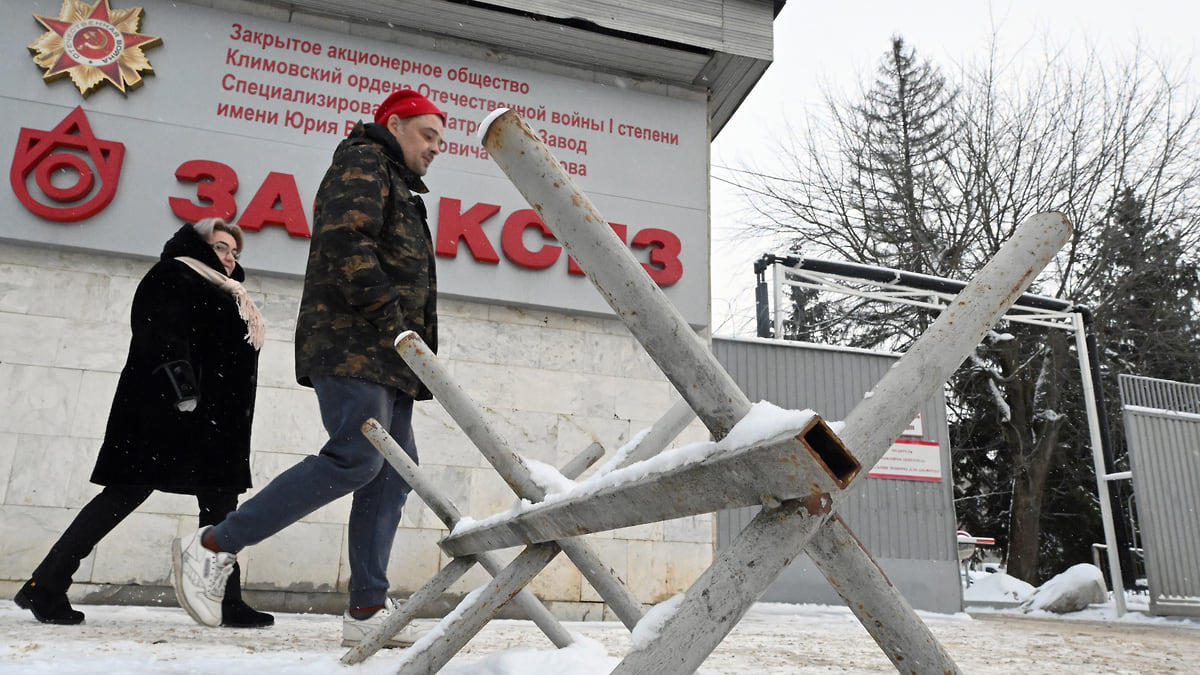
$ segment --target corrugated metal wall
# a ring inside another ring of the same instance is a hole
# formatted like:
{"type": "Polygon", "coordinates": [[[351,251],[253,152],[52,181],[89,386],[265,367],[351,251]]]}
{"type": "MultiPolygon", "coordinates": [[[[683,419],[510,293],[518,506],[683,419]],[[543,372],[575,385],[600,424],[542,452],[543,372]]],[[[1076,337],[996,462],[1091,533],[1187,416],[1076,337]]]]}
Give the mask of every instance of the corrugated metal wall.
{"type": "Polygon", "coordinates": [[[1151,614],[1158,615],[1200,616],[1200,386],[1158,379],[1121,375],[1119,383],[1138,520],[1145,557],[1151,614]]]}
{"type": "MultiPolygon", "coordinates": [[[[942,482],[927,482],[860,477],[839,512],[898,589],[915,608],[948,613],[962,611],[962,594],[956,540],[957,523],[954,508],[945,399],[939,395],[921,407],[925,439],[941,444],[942,482]]],[[[787,409],[812,409],[829,421],[841,421],[896,361],[891,355],[767,340],[713,339],[713,353],[752,401],[765,400],[787,409]]],[[[815,570],[807,556],[800,556],[764,595],[762,601],[829,604],[842,602],[825,579],[815,570]]],[[[728,544],[756,513],[754,508],[718,513],[718,549],[728,544]]],[[[971,533],[986,537],[994,533],[971,533]]]]}

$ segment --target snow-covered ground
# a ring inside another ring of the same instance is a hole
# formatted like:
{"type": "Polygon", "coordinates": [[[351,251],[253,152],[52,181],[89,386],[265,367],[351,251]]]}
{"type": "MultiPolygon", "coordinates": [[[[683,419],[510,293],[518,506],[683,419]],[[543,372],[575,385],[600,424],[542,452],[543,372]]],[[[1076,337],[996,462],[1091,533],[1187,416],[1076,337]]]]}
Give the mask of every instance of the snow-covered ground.
{"type": "MultiPolygon", "coordinates": [[[[265,674],[396,673],[403,651],[383,651],[358,666],[340,666],[340,616],[280,613],[273,628],[252,630],[201,627],[178,608],[84,605],[88,620],[81,626],[43,626],[9,600],[0,601],[0,674],[31,673],[79,674],[152,673],[224,674],[253,672],[265,674]]],[[[1126,614],[1118,619],[1111,600],[1060,616],[1042,609],[981,609],[952,615],[919,613],[964,673],[990,674],[1135,673],[1200,673],[1200,621],[1148,616],[1144,596],[1129,595],[1126,614]]],[[[892,665],[845,606],[766,604],[756,604],[704,663],[701,673],[733,675],[775,673],[896,673],[892,665]]],[[[596,675],[609,672],[630,648],[631,636],[618,622],[578,622],[565,624],[578,639],[573,646],[557,651],[530,621],[492,621],[442,672],[448,675],[596,675]]],[[[978,577],[966,594],[977,601],[1035,599],[1029,607],[1072,593],[1090,578],[1086,573],[1063,574],[1056,586],[1048,582],[1032,595],[1030,586],[1002,574],[978,577]]]]}

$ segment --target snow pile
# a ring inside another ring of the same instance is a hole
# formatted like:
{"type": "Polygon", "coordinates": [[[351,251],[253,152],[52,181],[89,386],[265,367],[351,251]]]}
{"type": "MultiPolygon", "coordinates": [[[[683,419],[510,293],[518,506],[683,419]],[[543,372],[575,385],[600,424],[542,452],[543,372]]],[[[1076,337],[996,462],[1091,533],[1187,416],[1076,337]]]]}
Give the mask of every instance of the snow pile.
{"type": "Polygon", "coordinates": [[[1077,564],[1047,581],[1022,602],[1021,609],[1026,612],[1042,610],[1059,614],[1081,611],[1093,604],[1107,603],[1108,594],[1102,571],[1092,564],[1077,564]]]}
{"type": "Polygon", "coordinates": [[[516,647],[493,653],[473,662],[458,666],[449,666],[440,672],[444,675],[529,675],[537,673],[568,673],[578,675],[602,675],[608,673],[619,664],[621,659],[608,654],[603,644],[575,633],[571,635],[575,641],[563,649],[551,650],[528,647],[516,647]]]}
{"type": "Polygon", "coordinates": [[[522,457],[523,462],[529,470],[531,479],[547,494],[570,491],[576,483],[562,474],[556,467],[527,457],[522,457]]]}
{"type": "Polygon", "coordinates": [[[1102,571],[1092,564],[1077,564],[1036,588],[1023,581],[1003,573],[973,575],[971,586],[964,590],[963,599],[967,605],[984,605],[1017,607],[1024,613],[1041,611],[1062,614],[1077,612],[1087,609],[1091,606],[1108,602],[1109,598],[1102,571]]]}
{"type": "Polygon", "coordinates": [[[1017,604],[1022,602],[1036,591],[1035,587],[1026,582],[1002,573],[984,574],[973,577],[971,586],[964,590],[964,601],[968,603],[994,603],[1017,604]]]}
{"type": "Polygon", "coordinates": [[[683,602],[685,598],[685,594],[678,594],[665,601],[654,605],[637,624],[632,632],[632,645],[634,650],[642,649],[652,644],[658,637],[662,627],[675,613],[677,609],[683,602]]]}

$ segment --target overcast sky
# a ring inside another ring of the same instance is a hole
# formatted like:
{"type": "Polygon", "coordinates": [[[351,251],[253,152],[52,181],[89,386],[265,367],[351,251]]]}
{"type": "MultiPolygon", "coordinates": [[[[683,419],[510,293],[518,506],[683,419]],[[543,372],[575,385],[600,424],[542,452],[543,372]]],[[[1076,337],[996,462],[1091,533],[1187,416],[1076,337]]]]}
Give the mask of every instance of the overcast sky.
{"type": "MultiPolygon", "coordinates": [[[[1032,41],[1031,51],[1047,41],[1074,50],[1091,45],[1114,54],[1131,54],[1140,40],[1144,53],[1165,58],[1178,67],[1200,59],[1200,11],[1195,3],[1176,0],[845,0],[789,0],[775,22],[775,60],[712,145],[713,333],[722,336],[745,336],[754,334],[753,260],[774,249],[771,241],[738,239],[735,224],[754,217],[737,191],[718,179],[731,177],[727,168],[767,167],[778,153],[777,140],[789,121],[800,128],[806,107],[821,106],[823,88],[854,92],[863,77],[872,76],[893,35],[899,35],[922,56],[947,71],[986,52],[993,25],[1003,52],[1032,41]]],[[[1200,64],[1192,62],[1190,94],[1200,95],[1200,64]]]]}

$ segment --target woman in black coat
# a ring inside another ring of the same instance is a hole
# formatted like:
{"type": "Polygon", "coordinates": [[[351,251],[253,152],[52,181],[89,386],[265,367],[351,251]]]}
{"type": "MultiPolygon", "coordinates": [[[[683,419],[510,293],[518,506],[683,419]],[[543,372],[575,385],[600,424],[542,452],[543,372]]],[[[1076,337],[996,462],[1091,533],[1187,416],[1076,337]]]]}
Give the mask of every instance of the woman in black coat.
{"type": "MultiPolygon", "coordinates": [[[[241,228],[212,217],[181,227],[166,244],[159,260],[139,283],[131,308],[132,337],[126,364],[121,372],[100,453],[90,480],[105,488],[82,509],[15,597],[15,602],[44,623],[79,624],[85,615],[71,607],[66,594],[75,571],[96,544],[156,490],[197,496],[200,526],[216,524],[237,507],[238,495],[250,487],[250,437],[255,398],[258,357],[264,335],[262,317],[242,286],[244,271],[236,261],[243,243],[241,228]]],[[[236,567],[228,582],[221,625],[243,627],[271,625],[273,616],[250,609],[241,599],[240,571],[236,567]]]]}

